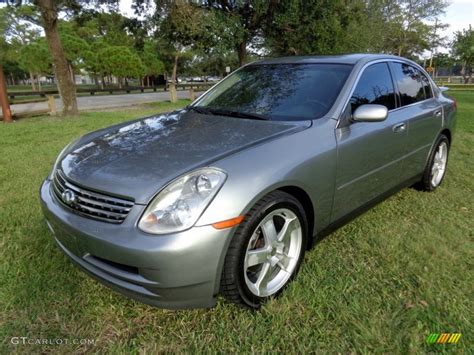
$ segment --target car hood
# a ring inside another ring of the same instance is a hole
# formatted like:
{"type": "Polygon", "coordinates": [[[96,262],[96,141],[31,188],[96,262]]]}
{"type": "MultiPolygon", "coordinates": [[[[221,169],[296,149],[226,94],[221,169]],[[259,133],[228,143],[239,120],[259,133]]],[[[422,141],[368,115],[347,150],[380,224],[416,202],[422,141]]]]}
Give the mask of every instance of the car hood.
{"type": "Polygon", "coordinates": [[[228,155],[274,137],[310,127],[311,121],[292,122],[264,121],[200,114],[184,110],[150,117],[122,124],[88,134],[71,146],[63,156],[58,165],[69,179],[81,186],[113,195],[132,198],[137,203],[146,204],[167,183],[182,174],[199,167],[208,165],[228,155]]]}

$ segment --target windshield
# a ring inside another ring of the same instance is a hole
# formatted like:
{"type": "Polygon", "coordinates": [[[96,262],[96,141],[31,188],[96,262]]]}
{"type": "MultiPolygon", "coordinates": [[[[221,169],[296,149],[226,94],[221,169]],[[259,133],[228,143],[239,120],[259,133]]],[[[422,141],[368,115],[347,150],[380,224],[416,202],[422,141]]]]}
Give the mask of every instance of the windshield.
{"type": "Polygon", "coordinates": [[[247,66],[237,71],[228,77],[196,102],[195,108],[204,108],[210,111],[222,112],[243,113],[247,114],[247,119],[257,115],[273,120],[303,120],[320,118],[327,113],[333,104],[353,66],[342,64],[271,64],[269,65],[253,65],[247,66]]]}

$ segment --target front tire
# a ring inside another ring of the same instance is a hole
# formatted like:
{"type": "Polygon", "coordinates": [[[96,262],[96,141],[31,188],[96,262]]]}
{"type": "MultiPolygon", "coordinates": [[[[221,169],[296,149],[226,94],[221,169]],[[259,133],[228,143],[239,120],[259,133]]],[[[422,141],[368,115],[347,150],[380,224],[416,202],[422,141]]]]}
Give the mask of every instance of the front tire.
{"type": "Polygon", "coordinates": [[[449,151],[450,145],[449,139],[443,134],[441,134],[436,141],[434,145],[434,148],[430,154],[427,165],[423,174],[422,179],[416,187],[420,190],[429,192],[435,190],[442,182],[444,178],[446,171],[448,160],[449,151]]]}
{"type": "Polygon", "coordinates": [[[280,294],[286,286],[296,275],[303,259],[307,243],[308,224],[304,209],[299,201],[292,196],[281,191],[274,191],[258,201],[245,217],[244,221],[237,229],[232,239],[225,259],[221,283],[221,292],[225,298],[241,306],[257,309],[267,300],[280,294]]]}

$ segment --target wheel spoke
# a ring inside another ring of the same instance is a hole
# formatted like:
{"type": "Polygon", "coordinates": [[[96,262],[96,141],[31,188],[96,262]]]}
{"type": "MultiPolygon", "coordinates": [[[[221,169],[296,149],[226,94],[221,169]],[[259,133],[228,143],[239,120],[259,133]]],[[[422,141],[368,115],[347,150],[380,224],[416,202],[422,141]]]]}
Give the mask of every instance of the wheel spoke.
{"type": "Polygon", "coordinates": [[[252,294],[259,297],[267,297],[276,293],[287,283],[294,271],[301,256],[302,240],[302,231],[301,222],[295,212],[288,208],[278,208],[268,213],[255,228],[247,244],[247,248],[242,267],[246,285],[252,294]]]}
{"type": "Polygon", "coordinates": [[[271,218],[267,221],[261,226],[265,241],[267,245],[272,245],[277,239],[277,234],[274,222],[272,218],[271,218]]]}
{"type": "Polygon", "coordinates": [[[291,257],[290,257],[286,254],[285,254],[282,253],[277,255],[279,260],[277,264],[279,268],[287,273],[290,273],[289,268],[290,263],[292,259],[291,257]]]}
{"type": "Polygon", "coordinates": [[[262,294],[266,287],[270,277],[272,269],[270,262],[266,262],[263,266],[257,279],[255,283],[255,286],[259,296],[262,295],[262,294]]]}
{"type": "Polygon", "coordinates": [[[277,239],[278,243],[283,241],[289,236],[290,236],[293,231],[298,228],[298,220],[295,216],[294,218],[291,218],[285,219],[285,223],[283,227],[279,233],[277,239]]]}
{"type": "Polygon", "coordinates": [[[261,264],[267,261],[268,257],[269,256],[271,252],[269,249],[265,248],[258,248],[260,249],[256,249],[248,251],[247,254],[245,264],[245,268],[247,269],[250,267],[261,264]]]}

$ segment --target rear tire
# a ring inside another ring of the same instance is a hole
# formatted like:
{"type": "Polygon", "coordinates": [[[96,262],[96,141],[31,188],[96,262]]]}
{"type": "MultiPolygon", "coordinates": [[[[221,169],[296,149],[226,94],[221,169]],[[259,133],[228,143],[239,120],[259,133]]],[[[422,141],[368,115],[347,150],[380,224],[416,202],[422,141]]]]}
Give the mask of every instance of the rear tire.
{"type": "Polygon", "coordinates": [[[257,309],[270,298],[278,296],[297,273],[303,259],[307,243],[308,224],[304,209],[299,201],[292,196],[282,191],[275,191],[260,199],[246,215],[244,221],[237,229],[233,236],[225,259],[221,281],[221,293],[227,299],[243,307],[257,309]]]}
{"type": "Polygon", "coordinates": [[[433,146],[434,148],[431,152],[428,161],[427,165],[424,172],[421,180],[415,187],[422,191],[426,191],[430,192],[435,190],[442,182],[444,178],[446,171],[448,160],[450,145],[449,139],[442,133],[438,138],[433,146]]]}

